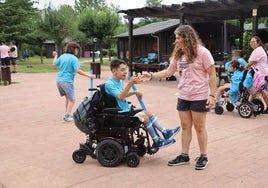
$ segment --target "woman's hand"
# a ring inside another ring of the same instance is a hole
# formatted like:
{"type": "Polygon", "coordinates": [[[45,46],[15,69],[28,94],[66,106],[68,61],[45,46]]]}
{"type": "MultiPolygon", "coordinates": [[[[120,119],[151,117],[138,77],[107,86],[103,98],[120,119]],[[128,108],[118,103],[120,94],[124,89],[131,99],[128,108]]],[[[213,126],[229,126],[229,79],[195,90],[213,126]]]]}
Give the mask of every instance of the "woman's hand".
{"type": "Polygon", "coordinates": [[[143,82],[152,80],[152,73],[146,72],[144,72],[141,76],[141,77],[143,81],[143,82]]]}
{"type": "Polygon", "coordinates": [[[90,74],[87,76],[91,79],[94,79],[94,74],[90,74]]]}
{"type": "Polygon", "coordinates": [[[209,96],[206,103],[206,105],[207,103],[206,108],[211,108],[215,106],[215,98],[211,96],[209,96]]]}

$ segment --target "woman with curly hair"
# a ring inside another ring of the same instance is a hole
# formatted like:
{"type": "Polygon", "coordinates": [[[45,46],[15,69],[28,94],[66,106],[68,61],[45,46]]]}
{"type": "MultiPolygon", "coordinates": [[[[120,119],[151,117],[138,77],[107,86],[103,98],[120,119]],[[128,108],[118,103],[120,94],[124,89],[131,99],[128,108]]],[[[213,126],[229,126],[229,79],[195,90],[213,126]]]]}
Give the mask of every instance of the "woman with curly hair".
{"type": "Polygon", "coordinates": [[[194,169],[200,170],[205,169],[208,163],[207,152],[207,142],[206,119],[206,115],[209,109],[215,105],[216,81],[216,75],[213,57],[209,51],[202,45],[198,35],[192,27],[188,25],[181,25],[174,32],[176,38],[174,44],[175,46],[170,60],[170,64],[168,68],[162,71],[154,73],[145,73],[144,77],[144,81],[150,80],[154,78],[162,78],[171,76],[178,70],[178,93],[177,108],[181,122],[182,130],[182,149],[181,154],[174,159],[168,162],[168,166],[173,166],[185,164],[189,164],[190,160],[188,153],[189,153],[190,144],[192,139],[192,127],[194,127],[197,135],[197,139],[199,144],[200,153],[194,169]]]}

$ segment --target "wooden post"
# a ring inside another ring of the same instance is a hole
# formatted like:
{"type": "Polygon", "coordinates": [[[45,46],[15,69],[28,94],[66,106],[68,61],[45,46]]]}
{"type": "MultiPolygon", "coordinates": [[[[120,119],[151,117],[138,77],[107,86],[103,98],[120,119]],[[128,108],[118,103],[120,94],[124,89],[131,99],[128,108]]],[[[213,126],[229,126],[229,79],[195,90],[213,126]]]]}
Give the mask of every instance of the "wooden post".
{"type": "Polygon", "coordinates": [[[128,15],[129,27],[129,37],[128,41],[129,57],[128,56],[129,64],[129,68],[130,76],[134,75],[133,74],[133,70],[131,69],[133,69],[132,65],[133,61],[133,51],[132,44],[133,40],[132,42],[133,36],[133,17],[129,16],[128,15]]]}
{"type": "Polygon", "coordinates": [[[240,27],[239,40],[239,49],[241,49],[242,51],[243,47],[243,40],[244,26],[245,19],[244,18],[240,18],[242,19],[239,19],[240,23],[240,27]]]}
{"type": "Polygon", "coordinates": [[[253,8],[252,11],[252,36],[256,36],[257,35],[258,27],[258,9],[257,8],[253,8]]]}

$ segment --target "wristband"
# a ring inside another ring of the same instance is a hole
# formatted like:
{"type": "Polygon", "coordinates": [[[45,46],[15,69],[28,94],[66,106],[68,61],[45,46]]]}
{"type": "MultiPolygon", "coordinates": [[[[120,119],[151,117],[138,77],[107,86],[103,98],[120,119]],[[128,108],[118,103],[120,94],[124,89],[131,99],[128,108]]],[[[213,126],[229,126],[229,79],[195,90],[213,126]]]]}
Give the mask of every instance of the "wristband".
{"type": "Polygon", "coordinates": [[[214,99],[215,97],[215,95],[210,94],[209,96],[213,97],[214,99]]]}
{"type": "Polygon", "coordinates": [[[151,77],[150,80],[152,80],[153,79],[153,75],[154,74],[150,73],[151,77]]]}

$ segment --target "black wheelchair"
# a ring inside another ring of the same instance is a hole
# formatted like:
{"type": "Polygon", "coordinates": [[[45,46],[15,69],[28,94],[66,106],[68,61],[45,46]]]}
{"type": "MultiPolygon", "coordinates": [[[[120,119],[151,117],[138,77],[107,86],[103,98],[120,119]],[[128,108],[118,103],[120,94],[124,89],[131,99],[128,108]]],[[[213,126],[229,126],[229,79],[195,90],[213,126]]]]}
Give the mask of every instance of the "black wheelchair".
{"type": "Polygon", "coordinates": [[[75,111],[74,116],[74,120],[75,124],[79,130],[86,134],[87,138],[85,143],[81,143],[79,149],[75,150],[72,155],[73,160],[77,163],[83,163],[86,159],[87,155],[94,159],[97,159],[102,166],[109,167],[115,167],[125,161],[129,167],[136,167],[139,165],[140,161],[139,157],[143,157],[146,153],[150,155],[155,154],[159,149],[153,147],[148,133],[143,124],[135,114],[143,110],[144,109],[136,109],[133,107],[131,111],[126,113],[119,113],[120,109],[116,107],[117,105],[116,99],[105,92],[104,84],[100,84],[98,88],[92,89],[96,91],[90,100],[89,98],[89,106],[87,111],[86,120],[81,121],[75,111]],[[98,93],[99,106],[92,105],[94,98],[98,93]]]}

